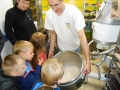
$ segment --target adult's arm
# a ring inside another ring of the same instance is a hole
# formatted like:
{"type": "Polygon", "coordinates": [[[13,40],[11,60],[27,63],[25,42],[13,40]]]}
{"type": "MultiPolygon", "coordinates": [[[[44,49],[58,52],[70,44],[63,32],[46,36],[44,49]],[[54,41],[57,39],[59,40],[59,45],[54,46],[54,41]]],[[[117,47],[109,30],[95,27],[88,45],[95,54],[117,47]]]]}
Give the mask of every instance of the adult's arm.
{"type": "Polygon", "coordinates": [[[53,57],[54,47],[56,39],[56,35],[55,31],[51,30],[50,33],[50,45],[48,57],[49,58],[53,57]]]}
{"type": "Polygon", "coordinates": [[[84,77],[84,75],[88,75],[91,71],[90,57],[89,52],[89,48],[85,34],[84,30],[82,29],[83,30],[79,30],[78,33],[80,40],[80,41],[82,48],[83,51],[86,59],[86,64],[84,68],[83,75],[84,77]]]}
{"type": "Polygon", "coordinates": [[[8,11],[7,10],[5,17],[5,32],[8,38],[13,45],[14,45],[17,40],[14,34],[13,28],[14,20],[13,15],[8,11]]]}

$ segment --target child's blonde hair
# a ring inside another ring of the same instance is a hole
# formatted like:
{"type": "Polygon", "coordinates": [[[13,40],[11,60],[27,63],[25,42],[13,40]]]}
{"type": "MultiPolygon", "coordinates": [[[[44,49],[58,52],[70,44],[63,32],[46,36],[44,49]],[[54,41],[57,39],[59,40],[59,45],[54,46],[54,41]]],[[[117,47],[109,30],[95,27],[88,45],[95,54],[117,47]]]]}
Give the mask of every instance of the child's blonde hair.
{"type": "Polygon", "coordinates": [[[52,59],[48,59],[43,63],[41,73],[41,78],[43,83],[49,86],[53,86],[53,85],[57,84],[57,83],[60,78],[61,80],[64,73],[64,67],[62,63],[62,62],[55,58],[50,58],[52,59]]]}
{"type": "Polygon", "coordinates": [[[2,61],[2,69],[4,73],[4,74],[9,75],[11,75],[9,74],[13,71],[17,71],[20,67],[21,69],[21,63],[26,61],[25,60],[25,59],[19,55],[13,54],[9,54],[11,55],[7,55],[2,61]]]}
{"type": "Polygon", "coordinates": [[[38,90],[55,90],[51,87],[47,86],[43,86],[37,89],[38,90]]]}
{"type": "Polygon", "coordinates": [[[17,41],[13,47],[13,52],[16,54],[21,54],[19,53],[24,52],[28,51],[29,48],[33,48],[33,46],[31,42],[23,40],[19,40],[21,41],[17,41]]]}
{"type": "Polygon", "coordinates": [[[46,49],[45,42],[45,38],[44,34],[43,34],[40,32],[36,32],[33,34],[32,35],[30,39],[31,44],[32,43],[34,47],[34,52],[33,50],[34,54],[33,59],[31,63],[34,68],[36,66],[36,62],[38,61],[36,61],[40,53],[45,53],[46,55],[46,49]]]}

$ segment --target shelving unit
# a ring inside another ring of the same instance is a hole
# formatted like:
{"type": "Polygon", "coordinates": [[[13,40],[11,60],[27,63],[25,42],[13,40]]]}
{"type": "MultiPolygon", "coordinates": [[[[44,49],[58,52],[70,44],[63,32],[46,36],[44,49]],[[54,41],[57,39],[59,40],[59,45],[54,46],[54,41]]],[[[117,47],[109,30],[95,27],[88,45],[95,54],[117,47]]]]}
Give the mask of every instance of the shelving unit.
{"type": "Polygon", "coordinates": [[[37,22],[37,27],[38,25],[37,29],[39,30],[39,28],[43,27],[41,26],[42,24],[42,8],[41,10],[42,6],[42,4],[41,6],[42,2],[41,4],[42,0],[31,0],[30,6],[29,7],[32,11],[32,16],[33,20],[37,22]]]}
{"type": "Polygon", "coordinates": [[[91,20],[91,21],[95,19],[96,15],[96,11],[98,10],[98,3],[100,3],[100,0],[93,0],[95,1],[91,3],[87,1],[90,1],[88,0],[83,0],[83,5],[82,12],[84,16],[85,20],[91,20]]]}
{"type": "Polygon", "coordinates": [[[36,10],[37,12],[36,4],[36,0],[31,0],[30,6],[29,7],[32,11],[32,16],[34,21],[37,21],[37,14],[36,10]]]}
{"type": "Polygon", "coordinates": [[[91,25],[94,20],[95,20],[96,16],[96,11],[98,10],[98,6],[96,5],[101,1],[99,0],[95,0],[90,2],[89,0],[83,0],[83,5],[82,12],[84,16],[86,24],[86,27],[84,28],[85,32],[88,42],[92,40],[92,30],[91,25]],[[88,3],[88,1],[89,1],[89,2],[88,3]]]}
{"type": "Polygon", "coordinates": [[[86,7],[84,11],[84,18],[87,20],[94,20],[96,16],[96,12],[97,8],[96,9],[97,5],[95,4],[90,4],[86,3],[85,5],[86,7]],[[91,10],[87,10],[90,8],[94,8],[91,10]]]}
{"type": "Polygon", "coordinates": [[[105,88],[103,89],[108,90],[120,90],[120,34],[119,32],[118,40],[114,51],[114,55],[112,59],[109,73],[107,74],[108,80],[106,82],[105,88]]]}

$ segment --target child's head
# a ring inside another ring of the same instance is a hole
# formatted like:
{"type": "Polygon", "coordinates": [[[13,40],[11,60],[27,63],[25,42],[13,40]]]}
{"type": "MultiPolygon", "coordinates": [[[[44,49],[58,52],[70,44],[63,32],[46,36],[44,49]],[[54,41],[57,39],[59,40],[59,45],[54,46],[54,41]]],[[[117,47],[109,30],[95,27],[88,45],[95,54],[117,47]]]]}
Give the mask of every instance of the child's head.
{"type": "Polygon", "coordinates": [[[31,61],[33,57],[34,53],[33,52],[34,48],[31,42],[27,41],[22,40],[18,41],[17,41],[14,46],[13,48],[13,52],[16,54],[20,55],[25,59],[29,61],[31,61]]]}
{"type": "Polygon", "coordinates": [[[33,34],[32,35],[30,39],[30,41],[36,49],[43,49],[44,46],[45,48],[45,35],[40,32],[36,32],[33,34]]]}
{"type": "Polygon", "coordinates": [[[25,60],[22,56],[14,54],[9,54],[11,55],[8,55],[3,59],[2,64],[2,69],[4,73],[5,74],[11,76],[22,76],[24,73],[26,68],[25,64],[25,60]]]}
{"type": "Polygon", "coordinates": [[[43,63],[41,73],[41,78],[43,83],[49,86],[52,86],[58,83],[58,80],[62,79],[62,77],[64,73],[64,67],[62,63],[62,62],[55,58],[52,58],[47,60],[43,63]]]}
{"type": "Polygon", "coordinates": [[[44,34],[43,34],[40,32],[36,32],[33,34],[32,35],[30,39],[30,42],[33,44],[34,48],[34,54],[35,54],[31,63],[33,67],[34,69],[36,65],[36,62],[38,62],[38,59],[41,53],[47,54],[46,53],[46,49],[45,42],[45,38],[44,34]]]}

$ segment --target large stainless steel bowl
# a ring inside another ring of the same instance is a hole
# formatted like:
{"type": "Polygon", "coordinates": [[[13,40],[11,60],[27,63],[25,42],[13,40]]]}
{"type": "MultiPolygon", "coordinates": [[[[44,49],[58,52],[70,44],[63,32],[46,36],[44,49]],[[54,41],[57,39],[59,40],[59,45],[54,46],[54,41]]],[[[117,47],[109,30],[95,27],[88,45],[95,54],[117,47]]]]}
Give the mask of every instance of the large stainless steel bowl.
{"type": "Polygon", "coordinates": [[[61,61],[64,65],[65,69],[66,67],[71,68],[68,70],[66,72],[66,69],[63,76],[64,78],[64,75],[68,72],[70,73],[66,75],[68,76],[68,77],[72,75],[71,79],[67,81],[67,80],[63,82],[62,81],[59,85],[58,83],[58,87],[59,87],[63,90],[75,90],[80,87],[83,83],[84,82],[84,78],[82,78],[83,67],[84,67],[82,58],[80,54],[72,51],[64,51],[66,52],[61,52],[55,55],[54,57],[61,61]],[[71,70],[72,67],[77,67],[77,71],[76,69],[75,72],[72,70],[71,70]]]}

